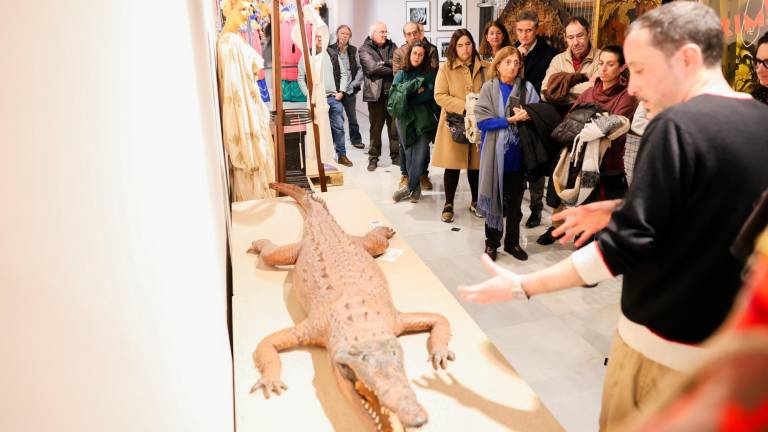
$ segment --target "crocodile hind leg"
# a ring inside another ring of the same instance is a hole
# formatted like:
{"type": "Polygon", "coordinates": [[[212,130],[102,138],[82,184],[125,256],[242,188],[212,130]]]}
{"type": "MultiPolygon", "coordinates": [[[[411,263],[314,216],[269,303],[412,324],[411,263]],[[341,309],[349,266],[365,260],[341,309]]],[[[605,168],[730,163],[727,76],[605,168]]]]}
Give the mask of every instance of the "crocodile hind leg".
{"type": "Polygon", "coordinates": [[[294,327],[287,328],[274,333],[264,338],[257,347],[252,356],[256,367],[261,372],[261,378],[252,387],[250,392],[254,393],[260,389],[264,392],[265,397],[269,399],[271,392],[280,395],[288,386],[280,380],[282,366],[279,356],[280,352],[303,346],[318,345],[308,333],[311,326],[307,326],[307,321],[303,321],[294,327]]]}
{"type": "Polygon", "coordinates": [[[264,262],[271,265],[291,265],[295,264],[301,248],[301,244],[297,243],[281,246],[277,246],[270,241],[265,239],[261,239],[256,241],[252,242],[252,246],[248,249],[247,253],[260,254],[264,262]]]}
{"type": "Polygon", "coordinates": [[[429,331],[430,335],[427,342],[429,354],[429,358],[435,370],[439,368],[446,369],[448,362],[455,360],[455,354],[447,348],[452,335],[449,323],[445,317],[439,314],[429,313],[399,313],[397,319],[397,328],[396,335],[399,336],[406,333],[415,333],[429,331]]]}
{"type": "Polygon", "coordinates": [[[380,226],[373,229],[363,236],[350,236],[355,241],[359,243],[368,253],[374,257],[381,255],[385,252],[389,244],[388,240],[395,235],[395,231],[389,227],[380,226]]]}

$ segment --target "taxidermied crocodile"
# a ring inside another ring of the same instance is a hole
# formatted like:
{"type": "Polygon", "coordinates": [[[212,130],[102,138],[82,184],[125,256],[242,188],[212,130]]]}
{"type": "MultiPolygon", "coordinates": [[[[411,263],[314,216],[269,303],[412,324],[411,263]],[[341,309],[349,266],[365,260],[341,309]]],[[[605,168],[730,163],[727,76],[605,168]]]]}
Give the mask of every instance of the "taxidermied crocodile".
{"type": "Polygon", "coordinates": [[[252,387],[251,392],[262,389],[267,399],[271,393],[279,394],[288,387],[280,380],[281,366],[278,352],[302,346],[320,346],[326,348],[332,362],[334,375],[343,393],[353,404],[370,430],[395,431],[420,427],[427,422],[427,413],[417,401],[404,370],[402,349],[397,337],[406,333],[430,331],[428,342],[429,359],[435,369],[447,367],[448,360],[454,360],[454,353],[447,349],[451,334],[449,323],[442,315],[430,313],[401,313],[394,306],[385,276],[373,258],[384,253],[394,232],[390,227],[377,227],[361,237],[346,234],[331,215],[322,200],[295,186],[273,182],[269,187],[294,198],[305,212],[303,237],[300,242],[278,247],[265,238],[254,242],[248,252],[259,254],[265,263],[275,265],[294,265],[293,289],[308,318],[294,326],[274,333],[262,340],[253,354],[255,364],[261,373],[261,379],[252,387]]]}

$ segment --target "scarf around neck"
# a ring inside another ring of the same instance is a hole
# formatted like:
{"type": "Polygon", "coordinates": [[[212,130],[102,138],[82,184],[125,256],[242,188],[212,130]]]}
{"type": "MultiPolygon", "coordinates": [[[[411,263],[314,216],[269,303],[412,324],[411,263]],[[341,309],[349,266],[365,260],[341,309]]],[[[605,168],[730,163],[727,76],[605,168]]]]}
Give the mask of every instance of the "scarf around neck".
{"type": "MultiPolygon", "coordinates": [[[[506,128],[497,130],[487,131],[482,143],[479,172],[480,173],[479,184],[478,210],[485,218],[488,226],[501,231],[503,227],[503,188],[504,156],[510,145],[518,145],[519,137],[516,125],[511,124],[506,128]]],[[[500,80],[495,78],[487,82],[481,91],[474,113],[478,123],[484,120],[512,116],[512,107],[520,105],[521,88],[524,83],[517,76],[512,84],[513,88],[506,102],[502,99],[500,80]]]]}

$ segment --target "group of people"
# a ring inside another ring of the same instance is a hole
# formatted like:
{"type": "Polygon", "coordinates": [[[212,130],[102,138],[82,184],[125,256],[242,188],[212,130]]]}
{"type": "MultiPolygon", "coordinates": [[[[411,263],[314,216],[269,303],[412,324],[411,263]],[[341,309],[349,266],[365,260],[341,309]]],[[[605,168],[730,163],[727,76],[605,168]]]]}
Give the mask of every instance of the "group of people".
{"type": "MultiPolygon", "coordinates": [[[[337,29],[337,41],[326,50],[327,62],[333,71],[326,79],[330,121],[339,163],[352,166],[344,151],[343,115],[345,111],[349,122],[349,138],[354,147],[363,148],[354,110],[355,94],[362,89],[370,120],[370,141],[367,170],[376,171],[382,151],[382,132],[386,124],[389,138],[389,155],[393,165],[400,165],[401,177],[392,200],[418,202],[424,190],[433,189],[427,173],[429,165],[444,169],[445,200],[440,217],[443,222],[453,223],[456,212],[454,201],[461,171],[465,169],[471,193],[470,214],[486,220],[486,253],[495,260],[499,246],[516,259],[527,260],[527,254],[520,246],[521,203],[526,185],[530,193],[530,216],[526,222],[528,229],[540,225],[544,202],[546,178],[551,177],[562,146],[553,142],[549,135],[573,107],[589,104],[597,105],[600,111],[632,120],[638,103],[627,91],[627,72],[622,47],[616,46],[594,48],[590,41],[589,23],[581,17],[574,17],[565,22],[565,38],[568,48],[561,54],[538,35],[539,19],[535,11],[524,11],[515,19],[515,44],[503,23],[491,20],[485,27],[478,47],[471,32],[462,28],[452,34],[443,65],[439,63],[438,49],[425,38],[422,24],[409,22],[402,28],[406,43],[398,48],[388,36],[387,26],[381,22],[371,25],[368,36],[359,49],[349,44],[351,29],[344,24],[337,29]],[[430,142],[434,144],[434,153],[430,154],[430,142]]],[[[622,197],[627,187],[624,171],[624,133],[616,134],[596,161],[588,160],[600,177],[589,186],[582,184],[582,190],[592,192],[582,197],[578,204],[622,197]]],[[[555,214],[573,203],[562,203],[551,179],[545,195],[555,214]]],[[[553,225],[537,240],[541,245],[553,244],[556,239],[553,225]]]]}
{"type": "Polygon", "coordinates": [[[483,262],[494,277],[484,282],[458,290],[464,300],[485,303],[528,298],[567,287],[588,286],[623,273],[622,312],[607,371],[600,422],[602,430],[612,430],[645,405],[664,378],[683,374],[703,353],[702,344],[724,320],[740,286],[739,274],[743,264],[728,251],[754,202],[768,186],[768,151],[765,147],[768,75],[768,34],[759,39],[754,64],[758,82],[752,96],[732,90],[722,75],[723,35],[718,16],[711,8],[694,2],[672,2],[643,15],[630,25],[624,46],[592,46],[588,21],[576,16],[564,22],[567,49],[560,53],[537,34],[539,21],[534,11],[525,11],[515,18],[515,43],[502,22],[492,21],[484,28],[479,45],[466,28],[454,31],[442,64],[438,63],[438,49],[426,40],[421,24],[409,21],[403,28],[406,44],[398,48],[389,38],[385,23],[375,23],[358,51],[349,44],[350,28],[339,26],[335,47],[328,50],[336,76],[330,96],[346,102],[352,145],[363,148],[354,115],[354,93],[362,89],[371,121],[368,171],[376,171],[382,150],[381,134],[386,123],[392,163],[400,166],[402,176],[392,199],[418,202],[424,189],[433,188],[426,173],[430,164],[444,169],[445,200],[440,217],[446,224],[455,221],[454,201],[461,170],[466,170],[471,194],[470,213],[485,220],[485,248],[483,262]],[[540,225],[544,200],[553,210],[552,224],[536,242],[543,245],[573,241],[579,249],[561,263],[531,274],[520,275],[494,264],[499,247],[520,261],[528,258],[519,241],[524,189],[530,190],[529,229],[540,225]],[[639,149],[636,166],[624,166],[627,132],[639,149]],[[633,168],[632,187],[626,178],[633,168]],[[348,68],[344,81],[339,69],[348,68]]]}

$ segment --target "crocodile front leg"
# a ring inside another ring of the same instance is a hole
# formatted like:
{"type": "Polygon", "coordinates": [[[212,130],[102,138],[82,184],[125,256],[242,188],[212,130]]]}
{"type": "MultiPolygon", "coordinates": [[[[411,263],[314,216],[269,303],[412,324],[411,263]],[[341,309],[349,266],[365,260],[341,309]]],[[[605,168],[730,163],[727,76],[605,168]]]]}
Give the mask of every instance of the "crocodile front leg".
{"type": "Polygon", "coordinates": [[[258,254],[262,257],[263,261],[267,264],[274,265],[294,265],[301,249],[301,243],[295,243],[283,246],[278,246],[266,239],[261,239],[256,241],[252,242],[252,246],[248,249],[247,253],[258,254]]]}
{"type": "Polygon", "coordinates": [[[368,253],[374,257],[381,255],[387,250],[389,244],[388,240],[395,235],[395,231],[389,227],[380,226],[373,229],[364,236],[349,236],[355,241],[363,247],[368,253]]]}
{"type": "Polygon", "coordinates": [[[279,356],[280,352],[303,346],[318,345],[311,330],[312,326],[308,325],[306,320],[293,327],[283,329],[268,336],[261,341],[252,355],[255,365],[261,374],[261,378],[252,387],[250,392],[253,393],[262,389],[266,398],[270,398],[270,393],[280,394],[287,389],[287,385],[281,381],[281,362],[279,356]]]}
{"type": "Polygon", "coordinates": [[[396,335],[399,336],[403,334],[430,331],[430,335],[427,342],[429,354],[429,358],[435,370],[439,368],[446,369],[449,361],[455,360],[455,354],[447,348],[452,335],[450,325],[445,317],[439,314],[429,313],[399,313],[397,319],[397,324],[396,335]]]}

